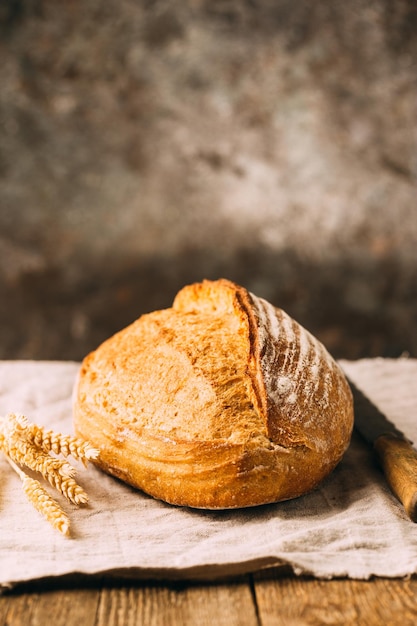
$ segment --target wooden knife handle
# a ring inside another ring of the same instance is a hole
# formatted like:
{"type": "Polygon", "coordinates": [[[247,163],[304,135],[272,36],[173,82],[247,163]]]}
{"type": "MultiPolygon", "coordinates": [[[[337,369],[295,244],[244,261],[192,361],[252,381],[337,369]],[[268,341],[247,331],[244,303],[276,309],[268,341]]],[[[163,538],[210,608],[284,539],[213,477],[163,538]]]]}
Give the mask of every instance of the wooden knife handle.
{"type": "Polygon", "coordinates": [[[408,515],[412,521],[417,522],[417,452],[407,440],[390,434],[379,436],[375,441],[374,446],[387,481],[396,496],[403,505],[408,515]]]}

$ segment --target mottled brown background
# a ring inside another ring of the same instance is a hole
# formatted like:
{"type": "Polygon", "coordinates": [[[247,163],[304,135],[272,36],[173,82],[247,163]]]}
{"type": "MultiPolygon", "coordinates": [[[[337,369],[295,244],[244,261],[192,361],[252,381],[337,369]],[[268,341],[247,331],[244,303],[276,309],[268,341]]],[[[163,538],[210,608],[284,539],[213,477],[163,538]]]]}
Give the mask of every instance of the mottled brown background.
{"type": "Polygon", "coordinates": [[[323,340],[336,357],[397,356],[405,352],[417,357],[417,155],[416,150],[417,2],[413,0],[320,0],[190,0],[158,1],[108,0],[1,0],[0,11],[0,358],[79,359],[106,337],[144,312],[169,305],[178,288],[191,281],[222,276],[231,278],[283,308],[323,340]]]}

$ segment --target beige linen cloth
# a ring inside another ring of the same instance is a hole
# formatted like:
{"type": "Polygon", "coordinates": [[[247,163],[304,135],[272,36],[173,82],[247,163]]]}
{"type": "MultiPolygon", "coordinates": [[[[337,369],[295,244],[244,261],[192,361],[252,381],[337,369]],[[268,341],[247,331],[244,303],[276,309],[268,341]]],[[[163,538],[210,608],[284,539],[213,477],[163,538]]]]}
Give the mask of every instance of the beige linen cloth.
{"type": "MultiPolygon", "coordinates": [[[[51,528],[26,500],[19,478],[0,455],[0,585],[5,587],[46,577],[57,577],[76,573],[118,575],[152,579],[211,578],[250,572],[272,565],[289,564],[296,574],[308,573],[322,578],[343,577],[366,579],[372,576],[403,577],[417,572],[417,525],[411,522],[389,489],[374,462],[372,450],[355,434],[342,462],[315,492],[296,500],[238,511],[201,511],[171,506],[151,498],[108,476],[91,466],[78,472],[78,480],[90,495],[90,506],[79,509],[64,502],[64,507],[71,517],[73,538],[67,539],[51,528]]],[[[24,413],[29,420],[65,433],[72,433],[71,395],[79,364],[71,362],[17,362],[0,362],[0,416],[10,412],[24,413]]],[[[373,359],[341,363],[347,374],[408,437],[417,441],[417,360],[403,358],[398,360],[373,359]]]]}

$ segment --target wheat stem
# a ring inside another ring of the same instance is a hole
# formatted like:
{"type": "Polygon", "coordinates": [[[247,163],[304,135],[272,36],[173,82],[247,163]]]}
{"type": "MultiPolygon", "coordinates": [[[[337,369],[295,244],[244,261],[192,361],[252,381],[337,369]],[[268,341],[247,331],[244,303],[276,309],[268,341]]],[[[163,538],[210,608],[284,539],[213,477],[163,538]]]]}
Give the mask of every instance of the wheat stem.
{"type": "Polygon", "coordinates": [[[26,475],[10,457],[6,454],[5,455],[6,459],[10,465],[22,480],[26,475]]]}

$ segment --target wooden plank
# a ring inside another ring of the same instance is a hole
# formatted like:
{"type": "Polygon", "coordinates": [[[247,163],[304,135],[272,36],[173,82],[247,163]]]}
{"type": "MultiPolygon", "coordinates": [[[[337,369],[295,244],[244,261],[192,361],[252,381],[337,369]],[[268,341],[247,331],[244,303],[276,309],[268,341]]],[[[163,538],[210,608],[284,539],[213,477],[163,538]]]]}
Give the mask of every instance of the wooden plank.
{"type": "Polygon", "coordinates": [[[258,622],[250,586],[247,582],[233,584],[193,585],[184,585],[180,587],[166,586],[155,586],[136,588],[118,588],[106,589],[102,591],[96,626],[179,626],[195,626],[213,626],[257,626],[258,622]]]}
{"type": "Polygon", "coordinates": [[[23,594],[16,596],[13,595],[8,597],[8,606],[2,622],[0,623],[8,626],[25,626],[33,623],[32,618],[33,610],[38,598],[38,594],[23,594]]]}
{"type": "Polygon", "coordinates": [[[4,624],[6,620],[6,616],[8,611],[9,604],[9,600],[8,596],[1,596],[0,594],[0,625],[4,624]]]}
{"type": "Polygon", "coordinates": [[[95,626],[96,617],[100,594],[100,590],[85,590],[67,589],[65,590],[57,590],[40,593],[25,593],[17,596],[11,595],[8,599],[8,609],[6,614],[0,622],[0,626],[41,626],[53,623],[53,626],[95,626]]]}
{"type": "Polygon", "coordinates": [[[103,589],[70,589],[0,596],[0,626],[40,626],[53,622],[54,626],[178,626],[198,625],[235,626],[314,626],[319,623],[334,626],[372,626],[389,625],[414,626],[417,622],[417,578],[406,580],[377,579],[368,582],[344,580],[322,581],[268,573],[254,576],[255,604],[249,581],[230,584],[123,587],[111,587],[103,589]]]}
{"type": "Polygon", "coordinates": [[[375,626],[388,625],[415,626],[417,622],[417,579],[404,580],[392,579],[377,579],[370,581],[340,580],[323,581],[311,579],[271,577],[258,575],[255,579],[255,594],[261,626],[309,626],[317,624],[324,624],[334,626],[375,626]]]}

